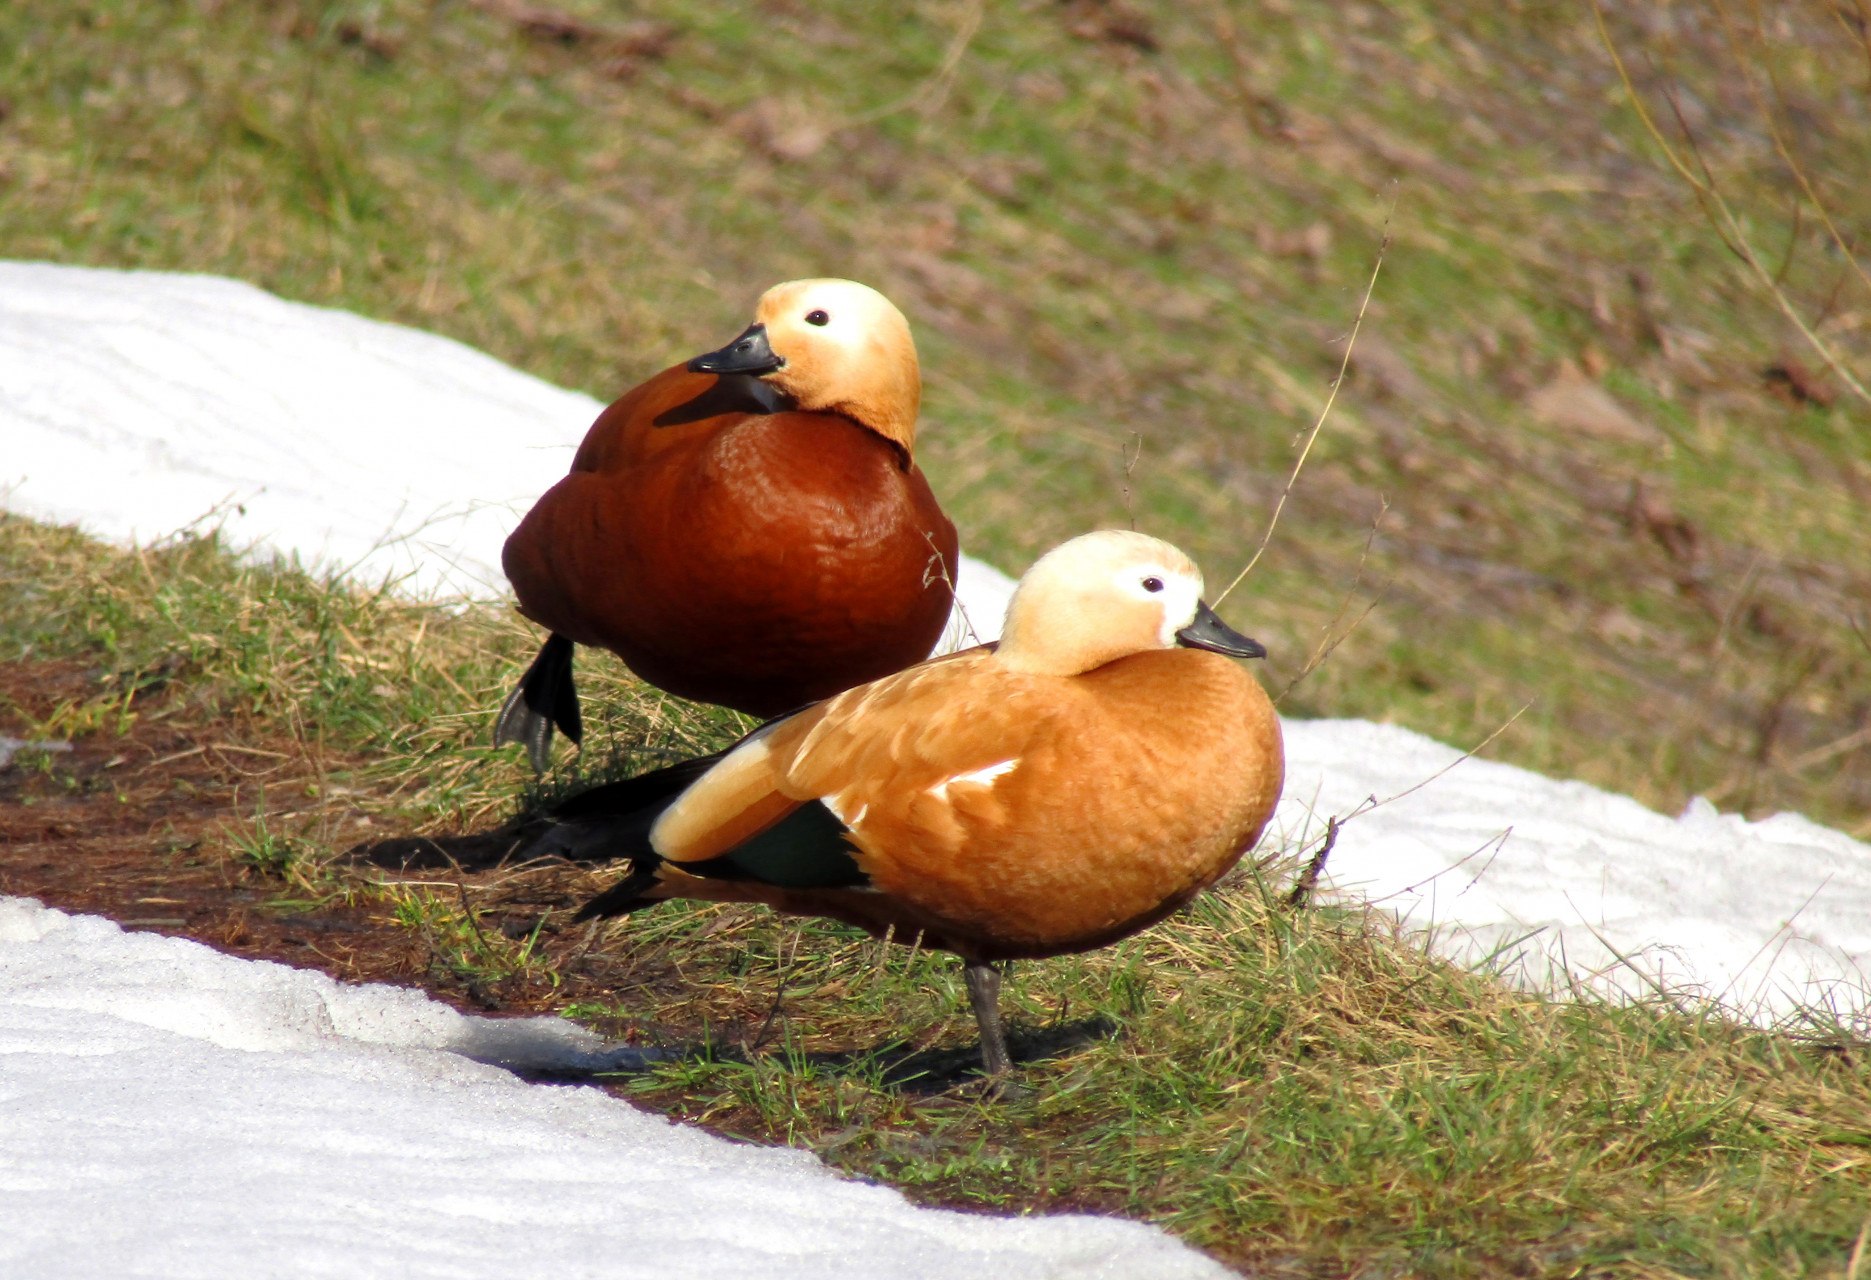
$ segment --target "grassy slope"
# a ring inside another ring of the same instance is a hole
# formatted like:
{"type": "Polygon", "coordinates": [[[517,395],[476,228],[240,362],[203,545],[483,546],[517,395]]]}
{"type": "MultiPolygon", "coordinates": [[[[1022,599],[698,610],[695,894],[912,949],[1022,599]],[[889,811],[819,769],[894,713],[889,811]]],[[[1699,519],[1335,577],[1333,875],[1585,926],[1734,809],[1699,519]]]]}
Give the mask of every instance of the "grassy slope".
{"type": "MultiPolygon", "coordinates": [[[[1865,406],[1843,395],[1830,410],[1774,398],[1760,372],[1799,344],[1769,295],[1750,284],[1631,113],[1587,12],[1422,3],[1224,6],[839,4],[560,6],[601,33],[544,39],[513,19],[522,6],[404,3],[18,4],[0,16],[0,70],[11,112],[0,129],[0,253],[67,261],[227,272],[295,297],[448,331],[541,375],[605,395],[736,330],[759,288],[787,275],[834,272],[873,280],[901,299],[917,325],[929,373],[926,463],[972,546],[1014,568],[1064,534],[1128,519],[1187,544],[1219,579],[1246,561],[1332,374],[1385,225],[1393,237],[1353,374],[1269,555],[1234,614],[1272,647],[1276,688],[1380,593],[1383,602],[1289,698],[1291,711],[1393,718],[1459,742],[1477,742],[1523,704],[1531,708],[1495,749],[1511,759],[1629,789],[1666,808],[1699,791],[1755,812],[1790,806],[1863,832],[1871,806],[1871,648],[1851,630],[1871,596],[1865,406]],[[1535,404],[1567,360],[1597,373],[1627,419],[1564,389],[1535,404]],[[950,75],[941,74],[956,33],[973,30],[950,75]]],[[[1740,69],[1777,71],[1795,144],[1847,237],[1862,233],[1871,132],[1863,49],[1818,5],[1794,5],[1738,58],[1711,15],[1645,7],[1645,26],[1613,25],[1658,112],[1669,88],[1795,305],[1864,369],[1871,290],[1828,246],[1773,147],[1740,69]]]]}
{"type": "MultiPolygon", "coordinates": [[[[537,39],[498,4],[14,5],[0,13],[0,254],[236,274],[284,294],[441,330],[600,396],[735,331],[764,283],[809,271],[852,274],[888,288],[915,320],[930,379],[924,457],[972,546],[1012,566],[1067,532],[1128,519],[1189,545],[1219,578],[1246,560],[1326,388],[1386,220],[1393,237],[1354,371],[1267,559],[1228,613],[1275,647],[1275,689],[1382,589],[1382,602],[1287,700],[1292,711],[1387,717],[1471,741],[1532,700],[1498,753],[1674,804],[1698,789],[1758,810],[1790,805],[1866,831],[1871,653],[1850,626],[1866,601],[1864,409],[1789,405],[1761,389],[1760,368],[1795,348],[1773,301],[1748,285],[1622,102],[1587,15],[1532,5],[1167,6],[1026,5],[988,10],[949,77],[938,73],[970,6],[670,4],[561,6],[628,39],[537,39]],[[1533,412],[1563,359],[1594,369],[1635,421],[1533,412]]],[[[1096,957],[1024,968],[1009,1005],[1028,1024],[1092,1011],[1129,1032],[1040,1070],[1040,1098],[991,1108],[917,1102],[879,1084],[876,1065],[730,1056],[637,1083],[650,1102],[742,1132],[784,1136],[946,1200],[1116,1206],[1163,1220],[1229,1255],[1315,1271],[1752,1274],[1845,1268],[1869,1197],[1863,1059],[1650,1012],[1552,1008],[1429,964],[1353,920],[1275,917],[1244,882],[1180,923],[1096,957]]],[[[523,771],[483,751],[487,711],[529,646],[511,620],[381,606],[230,566],[210,547],[125,559],[6,521],[0,657],[78,651],[99,665],[99,694],[33,729],[108,732],[140,686],[365,748],[383,762],[360,786],[387,821],[459,825],[509,805],[523,771]]],[[[785,1044],[845,1050],[906,1026],[923,1042],[966,1042],[950,968],[750,913],[675,910],[609,944],[644,972],[618,985],[626,1030],[755,1039],[783,981],[785,1044]]],[[[1803,217],[1789,240],[1789,186],[1717,26],[1648,8],[1648,30],[1616,29],[1650,82],[1683,86],[1683,110],[1761,242],[1790,252],[1783,287],[1863,369],[1868,295],[1803,217]]],[[[1863,51],[1797,6],[1753,63],[1776,67],[1835,217],[1867,161],[1863,51]]],[[[385,909],[468,967],[582,964],[572,939],[542,961],[415,890],[384,890],[385,909]]],[[[616,748],[717,742],[728,728],[611,684],[616,748]]],[[[300,853],[325,849],[316,809],[229,843],[237,861],[280,830],[300,853]]],[[[272,859],[301,893],[356,891],[317,857],[272,859]]]]}

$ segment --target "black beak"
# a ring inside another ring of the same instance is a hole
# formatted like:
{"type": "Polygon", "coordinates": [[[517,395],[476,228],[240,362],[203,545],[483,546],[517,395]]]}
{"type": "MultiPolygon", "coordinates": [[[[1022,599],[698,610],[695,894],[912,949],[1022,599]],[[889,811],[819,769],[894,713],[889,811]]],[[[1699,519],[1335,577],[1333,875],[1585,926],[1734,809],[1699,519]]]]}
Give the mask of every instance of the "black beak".
{"type": "Polygon", "coordinates": [[[692,358],[687,365],[688,371],[701,373],[758,375],[774,371],[784,365],[784,359],[776,355],[770,347],[764,324],[754,323],[724,348],[692,358]]]}
{"type": "Polygon", "coordinates": [[[1264,646],[1232,629],[1204,602],[1198,602],[1195,620],[1175,634],[1181,646],[1207,650],[1238,658],[1263,658],[1267,656],[1264,646]]]}

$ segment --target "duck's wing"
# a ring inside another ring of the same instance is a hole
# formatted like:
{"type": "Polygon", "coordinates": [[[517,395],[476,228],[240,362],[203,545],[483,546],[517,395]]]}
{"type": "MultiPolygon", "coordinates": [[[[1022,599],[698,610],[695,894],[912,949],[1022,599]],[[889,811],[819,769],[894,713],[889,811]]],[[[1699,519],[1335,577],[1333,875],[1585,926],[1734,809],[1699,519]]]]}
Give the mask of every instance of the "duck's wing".
{"type": "Polygon", "coordinates": [[[706,879],[746,880],[785,889],[852,888],[869,884],[865,853],[853,834],[872,806],[897,811],[928,795],[942,796],[947,784],[987,783],[1016,763],[1036,725],[1017,692],[999,688],[984,649],[905,671],[768,725],[734,748],[659,811],[632,848],[618,853],[638,860],[640,870],[666,877],[668,870],[706,879]]]}
{"type": "Polygon", "coordinates": [[[684,895],[682,880],[750,881],[785,888],[854,887],[867,883],[834,816],[809,798],[785,794],[775,759],[786,743],[807,731],[830,704],[821,703],[770,722],[718,757],[686,763],[611,786],[604,800],[562,824],[562,843],[583,853],[601,848],[632,863],[631,875],[586,904],[574,919],[619,915],[668,897],[684,895]]]}

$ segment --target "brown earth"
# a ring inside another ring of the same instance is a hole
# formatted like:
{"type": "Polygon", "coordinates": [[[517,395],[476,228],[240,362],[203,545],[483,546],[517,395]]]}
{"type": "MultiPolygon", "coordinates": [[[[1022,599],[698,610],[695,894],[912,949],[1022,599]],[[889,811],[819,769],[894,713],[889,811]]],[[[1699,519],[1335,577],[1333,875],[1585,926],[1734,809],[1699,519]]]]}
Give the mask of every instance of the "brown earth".
{"type": "MultiPolygon", "coordinates": [[[[259,841],[251,816],[265,806],[265,822],[274,829],[311,816],[326,833],[368,837],[376,825],[331,779],[355,775],[357,762],[282,735],[194,717],[180,700],[139,710],[122,734],[81,734],[66,752],[21,751],[0,773],[0,894],[31,897],[62,910],[105,915],[128,927],[193,939],[234,955],[317,969],[343,981],[412,984],[465,1011],[525,1013],[550,1011],[593,981],[591,974],[568,973],[559,987],[525,975],[494,979],[457,972],[441,962],[420,932],[394,919],[394,904],[364,879],[312,889],[259,867],[250,852],[259,841]],[[281,796],[306,797],[312,807],[295,812],[277,805],[281,796]]],[[[79,662],[27,661],[0,667],[0,734],[25,737],[24,725],[95,690],[95,675],[79,662]]],[[[530,934],[546,908],[575,905],[573,893],[512,884],[513,874],[463,873],[444,882],[430,873],[425,880],[475,902],[483,928],[530,934]]]]}

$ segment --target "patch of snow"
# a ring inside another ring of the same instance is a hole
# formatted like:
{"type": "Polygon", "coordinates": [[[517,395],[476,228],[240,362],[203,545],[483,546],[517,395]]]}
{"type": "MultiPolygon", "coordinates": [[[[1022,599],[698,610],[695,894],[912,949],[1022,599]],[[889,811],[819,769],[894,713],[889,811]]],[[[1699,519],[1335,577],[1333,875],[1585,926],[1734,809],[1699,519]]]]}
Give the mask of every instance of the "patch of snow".
{"type": "Polygon", "coordinates": [[[597,1037],[555,1018],[495,1021],[464,1016],[407,989],[341,985],[320,974],[226,956],[189,941],[133,932],[19,899],[0,899],[0,1203],[0,1274],[25,1277],[149,1276],[236,1280],[265,1275],[426,1278],[537,1275],[675,1280],[752,1274],[777,1280],[974,1280],[983,1274],[1036,1280],[1225,1277],[1226,1270],[1151,1227],[1087,1215],[1010,1219],[915,1208],[894,1191],[839,1178],[808,1153],[728,1142],[641,1112],[592,1087],[532,1085],[476,1060],[586,1066],[597,1037]]]}
{"type": "Polygon", "coordinates": [[[1464,961],[1486,960],[1523,986],[1561,992],[1577,985],[1639,997],[1662,991],[1712,998],[1764,1024],[1786,1019],[1802,1007],[1830,1011],[1862,1032],[1871,1027],[1871,846],[1791,813],[1752,823],[1697,799],[1674,820],[1622,795],[1481,759],[1406,729],[1360,721],[1284,721],[1289,773],[1273,827],[1291,844],[1320,837],[1327,816],[1347,816],[1320,882],[1329,892],[1378,904],[1431,935],[1438,951],[1464,961]]]}

